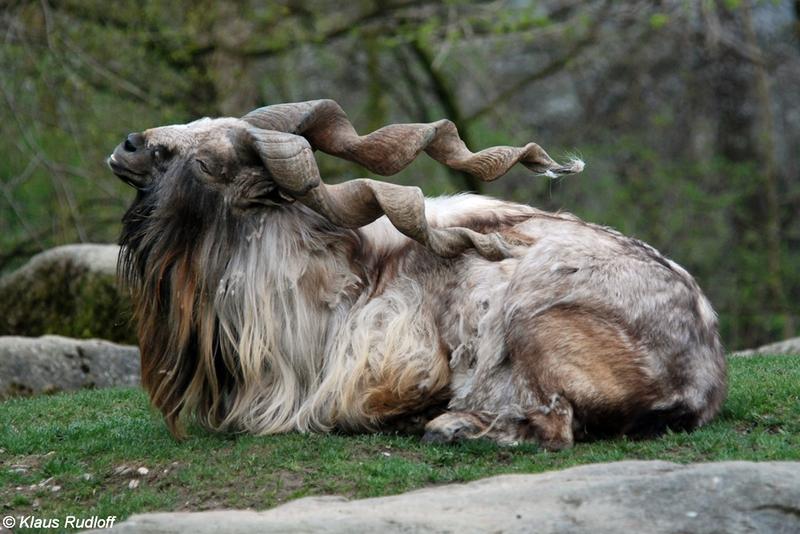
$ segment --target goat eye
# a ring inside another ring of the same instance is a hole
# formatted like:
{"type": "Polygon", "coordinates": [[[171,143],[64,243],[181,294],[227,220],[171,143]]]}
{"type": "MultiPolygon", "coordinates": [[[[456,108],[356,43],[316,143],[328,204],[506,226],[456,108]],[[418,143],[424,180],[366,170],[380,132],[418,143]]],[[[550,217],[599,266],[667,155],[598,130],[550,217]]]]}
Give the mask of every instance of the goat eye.
{"type": "Polygon", "coordinates": [[[202,171],[209,175],[212,174],[208,166],[204,161],[200,159],[196,159],[196,161],[200,167],[202,171]]]}

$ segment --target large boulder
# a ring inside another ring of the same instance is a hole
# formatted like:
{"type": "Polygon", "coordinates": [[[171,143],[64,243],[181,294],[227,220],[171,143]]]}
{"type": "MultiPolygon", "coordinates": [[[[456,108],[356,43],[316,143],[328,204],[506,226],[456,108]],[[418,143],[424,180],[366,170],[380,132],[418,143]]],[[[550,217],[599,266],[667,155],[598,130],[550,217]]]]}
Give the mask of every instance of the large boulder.
{"type": "Polygon", "coordinates": [[[750,356],[763,354],[764,355],[800,355],[800,337],[795,337],[779,342],[773,343],[756,348],[736,352],[731,354],[733,356],[750,356]]]}
{"type": "Polygon", "coordinates": [[[352,501],[337,497],[317,497],[301,499],[268,511],[219,511],[192,513],[160,513],[135,515],[113,529],[122,533],[191,533],[334,532],[348,533],[357,532],[474,532],[617,533],[621,532],[678,533],[800,532],[800,463],[790,462],[760,463],[734,462],[682,465],[665,462],[628,461],[616,463],[591,465],[537,475],[513,475],[494,477],[466,484],[431,488],[395,496],[352,501]]]}
{"type": "Polygon", "coordinates": [[[136,339],[131,319],[131,305],[129,296],[119,288],[116,278],[116,263],[119,247],[115,245],[80,244],[56,247],[35,256],[22,267],[0,279],[0,335],[38,336],[48,334],[55,334],[78,338],[100,338],[123,343],[135,343],[136,339]]]}
{"type": "Polygon", "coordinates": [[[78,340],[57,336],[47,336],[36,338],[6,336],[0,338],[0,399],[16,396],[77,390],[83,388],[97,388],[117,386],[137,386],[140,380],[139,353],[137,347],[120,345],[100,340],[78,340]]]}

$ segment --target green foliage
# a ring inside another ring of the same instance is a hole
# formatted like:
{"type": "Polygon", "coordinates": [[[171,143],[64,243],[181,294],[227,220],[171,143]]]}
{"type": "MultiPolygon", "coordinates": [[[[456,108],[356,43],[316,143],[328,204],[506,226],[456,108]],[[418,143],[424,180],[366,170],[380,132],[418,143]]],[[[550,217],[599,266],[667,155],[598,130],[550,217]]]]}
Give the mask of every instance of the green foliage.
{"type": "Polygon", "coordinates": [[[662,13],[656,13],[651,15],[649,21],[651,27],[655,30],[657,30],[668,24],[669,20],[669,15],[662,13]]]}
{"type": "Polygon", "coordinates": [[[502,448],[481,440],[450,446],[422,445],[416,437],[389,435],[303,435],[295,433],[263,437],[211,435],[196,428],[185,442],[175,442],[160,419],[149,407],[143,392],[127,389],[88,391],[0,403],[0,446],[3,464],[0,474],[0,504],[6,513],[28,514],[37,500],[39,515],[75,514],[126,517],[134,513],[157,510],[224,508],[267,508],[306,495],[343,494],[352,497],[380,496],[436,484],[463,482],[501,473],[535,473],[589,463],[636,459],[654,459],[683,462],[735,460],[800,460],[800,357],[755,357],[730,360],[730,393],[722,414],[709,425],[690,434],[674,433],[649,441],[613,440],[578,444],[571,450],[555,453],[541,451],[532,445],[502,448]],[[146,476],[124,471],[148,468],[146,476]],[[141,481],[137,489],[128,488],[133,479],[141,481]],[[28,465],[22,472],[8,466],[28,465]],[[60,492],[51,492],[54,485],[61,486],[60,492]]]}

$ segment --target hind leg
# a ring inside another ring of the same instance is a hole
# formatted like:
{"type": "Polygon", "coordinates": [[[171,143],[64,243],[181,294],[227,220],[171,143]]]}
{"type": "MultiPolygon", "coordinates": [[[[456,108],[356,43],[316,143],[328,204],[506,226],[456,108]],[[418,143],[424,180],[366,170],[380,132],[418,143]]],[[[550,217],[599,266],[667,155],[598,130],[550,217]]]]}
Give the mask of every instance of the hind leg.
{"type": "Polygon", "coordinates": [[[581,428],[579,438],[586,437],[618,435],[635,425],[637,414],[648,412],[654,404],[668,400],[670,393],[650,375],[646,351],[622,325],[616,323],[613,318],[588,309],[573,307],[555,307],[531,317],[518,317],[511,327],[508,337],[509,350],[520,389],[528,389],[534,397],[551,407],[550,411],[540,409],[541,414],[531,413],[538,438],[543,442],[566,443],[573,440],[572,428],[581,428]],[[560,421],[569,419],[569,429],[560,421]],[[579,426],[573,419],[580,420],[579,426]]]}

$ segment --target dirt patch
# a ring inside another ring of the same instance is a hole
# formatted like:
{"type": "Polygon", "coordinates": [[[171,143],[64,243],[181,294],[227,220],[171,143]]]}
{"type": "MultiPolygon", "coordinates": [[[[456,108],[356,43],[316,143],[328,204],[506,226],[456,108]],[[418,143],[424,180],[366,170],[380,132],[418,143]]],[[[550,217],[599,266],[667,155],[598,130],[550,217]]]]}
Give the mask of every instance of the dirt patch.
{"type": "Polygon", "coordinates": [[[0,492],[0,509],[16,513],[34,512],[40,509],[42,500],[58,494],[63,489],[60,477],[54,476],[48,476],[43,471],[43,467],[55,454],[54,450],[42,455],[25,455],[0,458],[0,468],[10,475],[11,481],[0,492]]]}
{"type": "Polygon", "coordinates": [[[266,509],[295,498],[299,492],[305,494],[309,487],[307,480],[307,473],[302,471],[281,470],[276,472],[271,472],[267,480],[257,475],[250,477],[244,475],[233,477],[228,482],[220,481],[220,484],[210,487],[194,487],[176,486],[178,493],[178,501],[175,507],[175,511],[191,511],[236,508],[266,509]]]}

